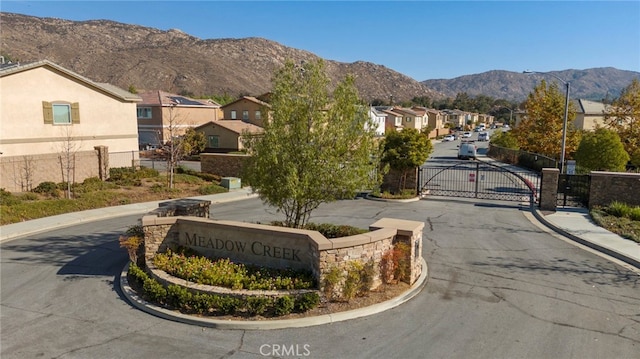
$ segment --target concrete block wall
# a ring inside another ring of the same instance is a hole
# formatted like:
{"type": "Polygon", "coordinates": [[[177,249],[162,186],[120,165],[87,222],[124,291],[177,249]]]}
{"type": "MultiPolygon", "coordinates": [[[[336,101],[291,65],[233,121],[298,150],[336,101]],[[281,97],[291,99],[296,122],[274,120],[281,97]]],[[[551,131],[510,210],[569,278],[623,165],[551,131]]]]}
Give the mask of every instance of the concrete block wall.
{"type": "Polygon", "coordinates": [[[244,162],[248,159],[248,155],[238,154],[227,154],[207,153],[203,153],[200,155],[201,161],[201,171],[205,173],[209,173],[218,175],[222,177],[241,177],[242,170],[244,162]]]}
{"type": "Polygon", "coordinates": [[[589,207],[598,206],[606,206],[615,201],[623,202],[631,206],[640,206],[640,173],[628,173],[594,171],[590,173],[589,207]]]}

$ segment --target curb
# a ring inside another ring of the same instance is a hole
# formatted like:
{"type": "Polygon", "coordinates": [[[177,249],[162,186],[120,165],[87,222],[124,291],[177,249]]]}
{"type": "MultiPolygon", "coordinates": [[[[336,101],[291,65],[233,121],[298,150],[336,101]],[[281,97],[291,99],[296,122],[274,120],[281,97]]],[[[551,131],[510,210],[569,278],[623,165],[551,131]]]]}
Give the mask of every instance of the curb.
{"type": "Polygon", "coordinates": [[[371,306],[347,311],[306,318],[275,320],[253,321],[225,320],[219,320],[183,314],[163,308],[142,299],[128,284],[127,275],[129,263],[124,266],[119,278],[119,286],[128,302],[136,308],[160,318],[191,325],[221,329],[254,330],[264,330],[307,327],[328,324],[373,315],[396,307],[408,301],[420,293],[427,283],[428,269],[426,262],[423,257],[422,264],[424,269],[416,282],[406,291],[399,296],[384,302],[378,303],[371,306]]]}
{"type": "Polygon", "coordinates": [[[545,219],[543,214],[538,209],[534,209],[532,212],[535,218],[549,228],[561,235],[585,246],[593,249],[631,265],[637,268],[640,268],[640,261],[634,259],[625,255],[622,253],[586,240],[569,232],[568,232],[545,219]]]}

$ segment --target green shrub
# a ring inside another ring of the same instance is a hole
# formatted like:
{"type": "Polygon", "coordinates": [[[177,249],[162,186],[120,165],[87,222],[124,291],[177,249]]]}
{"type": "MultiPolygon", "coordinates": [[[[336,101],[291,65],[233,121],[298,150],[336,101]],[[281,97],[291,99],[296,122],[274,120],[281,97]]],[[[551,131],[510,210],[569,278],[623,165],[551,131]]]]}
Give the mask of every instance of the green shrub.
{"type": "Polygon", "coordinates": [[[343,272],[340,268],[336,267],[332,267],[324,276],[324,281],[322,286],[325,297],[329,300],[333,300],[337,298],[338,294],[339,285],[342,280],[343,276],[343,272]]]}
{"type": "Polygon", "coordinates": [[[288,295],[286,295],[276,299],[275,304],[275,313],[278,317],[279,316],[290,314],[293,310],[295,306],[295,299],[288,295]]]}
{"type": "Polygon", "coordinates": [[[217,299],[218,296],[212,294],[204,293],[195,293],[191,298],[191,309],[200,314],[206,313],[212,310],[216,307],[217,299]]]}
{"type": "Polygon", "coordinates": [[[233,314],[238,311],[242,304],[241,300],[237,298],[228,296],[216,296],[215,304],[215,308],[220,311],[221,314],[233,314]]]}
{"type": "Polygon", "coordinates": [[[174,276],[196,283],[238,289],[260,290],[305,289],[311,288],[315,284],[311,273],[305,271],[283,270],[249,266],[234,263],[225,258],[213,261],[203,256],[188,255],[184,253],[177,253],[169,250],[165,253],[159,253],[153,258],[153,262],[156,267],[174,276]]]}
{"type": "Polygon", "coordinates": [[[246,307],[248,314],[252,316],[264,314],[267,308],[272,304],[272,300],[268,297],[262,296],[251,296],[246,298],[246,307]]]}
{"type": "Polygon", "coordinates": [[[342,297],[348,301],[357,295],[361,279],[361,273],[364,267],[361,262],[357,261],[352,261],[349,265],[342,290],[342,297]]]}
{"type": "Polygon", "coordinates": [[[320,302],[320,295],[316,292],[309,292],[301,295],[296,298],[294,309],[298,312],[305,312],[316,307],[320,302]]]}
{"type": "Polygon", "coordinates": [[[614,201],[607,207],[606,212],[611,215],[618,217],[628,217],[631,211],[631,207],[624,203],[616,201],[614,201]]]}
{"type": "Polygon", "coordinates": [[[312,223],[308,223],[304,228],[305,229],[318,231],[326,237],[329,238],[337,238],[350,236],[364,233],[368,232],[368,230],[346,225],[336,225],[327,223],[319,224],[312,223]]]}
{"type": "Polygon", "coordinates": [[[166,288],[167,292],[166,302],[170,305],[179,308],[185,309],[192,300],[192,294],[187,288],[177,285],[170,285],[166,288]]]}
{"type": "Polygon", "coordinates": [[[227,189],[223,187],[216,184],[211,184],[202,186],[198,189],[198,193],[202,195],[207,195],[221,193],[227,192],[227,189]]]}
{"type": "Polygon", "coordinates": [[[34,201],[39,199],[38,195],[35,193],[29,192],[25,192],[27,193],[22,193],[19,197],[20,200],[25,201],[34,201]]]}
{"type": "Polygon", "coordinates": [[[144,297],[149,300],[154,302],[163,303],[165,302],[167,295],[167,290],[159,283],[155,280],[151,278],[147,277],[143,283],[144,297]]]}
{"type": "Polygon", "coordinates": [[[640,207],[636,206],[631,209],[629,214],[629,218],[634,221],[640,221],[640,207]]]}
{"type": "Polygon", "coordinates": [[[0,188],[0,204],[4,206],[9,206],[19,204],[22,200],[16,196],[14,196],[11,192],[7,191],[3,188],[0,188]]]}
{"type": "Polygon", "coordinates": [[[60,197],[60,193],[58,189],[58,185],[55,183],[50,181],[46,181],[41,183],[32,190],[34,192],[47,195],[56,198],[60,197]]]}

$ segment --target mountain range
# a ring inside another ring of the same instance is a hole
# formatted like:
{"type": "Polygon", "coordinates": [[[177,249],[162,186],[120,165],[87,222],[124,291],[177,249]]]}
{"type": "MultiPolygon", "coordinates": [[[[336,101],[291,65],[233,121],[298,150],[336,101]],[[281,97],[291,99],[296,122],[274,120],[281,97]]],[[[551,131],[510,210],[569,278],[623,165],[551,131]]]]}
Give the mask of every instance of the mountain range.
{"type": "MultiPolygon", "coordinates": [[[[317,55],[307,51],[288,47],[263,38],[221,39],[200,39],[176,29],[163,30],[105,20],[72,21],[55,18],[43,18],[11,13],[0,12],[1,55],[8,60],[26,62],[47,59],[94,81],[110,83],[125,89],[133,87],[139,90],[159,90],[196,96],[217,95],[259,95],[271,90],[271,79],[274,71],[288,59],[298,62],[318,59],[317,55]]],[[[521,102],[542,79],[552,82],[554,77],[497,70],[449,79],[438,79],[419,81],[384,66],[363,61],[345,63],[324,59],[328,75],[335,84],[349,74],[354,74],[360,95],[366,100],[403,101],[418,97],[441,99],[464,92],[471,96],[481,95],[521,102]]],[[[630,84],[633,78],[640,78],[640,73],[607,67],[582,70],[564,70],[551,73],[571,83],[571,97],[596,100],[617,97],[622,89],[630,84]]]]}

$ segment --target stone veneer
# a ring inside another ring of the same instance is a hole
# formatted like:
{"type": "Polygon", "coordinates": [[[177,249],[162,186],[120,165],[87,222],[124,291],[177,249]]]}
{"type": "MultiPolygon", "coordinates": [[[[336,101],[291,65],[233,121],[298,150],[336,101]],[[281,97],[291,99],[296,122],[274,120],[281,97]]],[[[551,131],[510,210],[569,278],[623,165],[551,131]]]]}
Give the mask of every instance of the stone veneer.
{"type": "Polygon", "coordinates": [[[222,177],[241,177],[244,162],[248,159],[248,155],[244,154],[233,154],[211,153],[200,153],[201,163],[201,171],[204,173],[209,173],[218,175],[222,177]]]}
{"type": "Polygon", "coordinates": [[[183,216],[171,217],[159,217],[155,214],[142,217],[141,221],[145,234],[145,259],[148,264],[156,253],[181,246],[190,247],[207,256],[228,258],[233,261],[275,268],[307,269],[313,273],[319,283],[323,283],[324,275],[335,266],[347,270],[351,261],[359,261],[364,264],[370,262],[374,264],[375,274],[371,290],[381,284],[379,266],[383,255],[399,242],[407,243],[411,247],[410,260],[410,285],[417,280],[421,273],[422,231],[425,223],[397,219],[383,218],[370,226],[370,232],[342,238],[330,239],[315,231],[231,221],[221,221],[204,218],[183,216]]]}
{"type": "Polygon", "coordinates": [[[631,206],[640,206],[640,173],[630,173],[608,172],[592,171],[590,175],[589,207],[598,206],[606,206],[615,201],[623,202],[631,206]]]}

